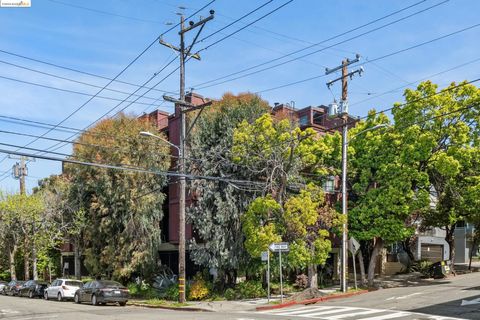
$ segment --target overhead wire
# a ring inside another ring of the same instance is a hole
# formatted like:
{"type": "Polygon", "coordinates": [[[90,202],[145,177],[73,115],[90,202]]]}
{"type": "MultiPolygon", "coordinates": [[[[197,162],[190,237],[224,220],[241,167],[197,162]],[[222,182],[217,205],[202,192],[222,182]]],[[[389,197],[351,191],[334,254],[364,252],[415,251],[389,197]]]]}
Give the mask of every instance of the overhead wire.
{"type": "MultiPolygon", "coordinates": [[[[91,97],[95,97],[101,99],[115,101],[125,101],[124,99],[111,97],[92,94],[87,93],[73,90],[60,88],[42,84],[30,81],[22,80],[14,78],[3,76],[0,75],[0,79],[3,79],[11,81],[30,85],[39,87],[58,91],[75,94],[85,96],[91,97]]],[[[130,100],[126,101],[141,105],[146,105],[150,106],[151,104],[150,103],[134,101],[134,103],[130,100]]],[[[157,100],[155,99],[146,97],[148,99],[152,99],[157,100]]]]}
{"type": "Polygon", "coordinates": [[[255,69],[267,65],[320,45],[358,30],[400,13],[427,1],[423,0],[371,21],[328,38],[314,44],[291,52],[280,57],[263,62],[226,75],[194,85],[195,88],[200,89],[211,87],[258,73],[278,67],[297,60],[302,59],[313,54],[329,49],[357,38],[373,32],[387,27],[391,25],[407,19],[411,17],[432,9],[441,5],[449,1],[450,0],[446,0],[408,15],[388,23],[336,43],[305,54],[274,65],[239,76],[232,79],[227,78],[255,69]],[[217,82],[217,81],[227,79],[225,81],[217,82]],[[207,85],[214,82],[212,85],[207,85]]]}
{"type": "MultiPolygon", "coordinates": [[[[455,31],[423,42],[409,47],[392,52],[366,61],[361,64],[366,65],[370,63],[378,61],[395,55],[429,44],[463,32],[479,27],[480,23],[476,24],[455,31]]],[[[325,77],[328,75],[322,74],[320,75],[314,76],[304,79],[288,83],[278,86],[262,90],[255,92],[257,94],[274,90],[298,84],[325,77]]],[[[361,63],[357,63],[354,65],[358,65],[361,63]]]]}

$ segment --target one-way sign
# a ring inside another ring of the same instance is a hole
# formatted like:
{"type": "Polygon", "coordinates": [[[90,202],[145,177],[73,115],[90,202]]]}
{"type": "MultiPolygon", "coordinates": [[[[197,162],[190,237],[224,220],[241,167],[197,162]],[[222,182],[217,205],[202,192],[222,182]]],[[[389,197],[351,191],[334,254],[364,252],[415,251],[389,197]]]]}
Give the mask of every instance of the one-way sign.
{"type": "Polygon", "coordinates": [[[289,243],[285,242],[281,242],[279,243],[272,243],[269,247],[270,251],[275,252],[288,252],[289,250],[289,243]]]}

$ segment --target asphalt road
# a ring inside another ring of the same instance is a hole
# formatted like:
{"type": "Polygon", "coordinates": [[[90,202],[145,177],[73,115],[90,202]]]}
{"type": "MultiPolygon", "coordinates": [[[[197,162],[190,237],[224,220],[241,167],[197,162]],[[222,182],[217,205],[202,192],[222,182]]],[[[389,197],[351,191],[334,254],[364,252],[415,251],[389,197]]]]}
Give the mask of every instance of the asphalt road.
{"type": "Polygon", "coordinates": [[[382,290],[344,299],[332,300],[332,302],[260,312],[251,311],[223,313],[175,311],[134,307],[106,306],[92,306],[87,304],[77,305],[71,302],[59,302],[34,299],[0,296],[0,319],[18,320],[61,319],[81,320],[88,319],[132,319],[145,320],[149,319],[168,320],[186,319],[191,320],[258,320],[323,319],[327,320],[346,319],[380,320],[393,319],[401,320],[426,319],[444,320],[453,319],[480,319],[480,273],[474,273],[444,280],[437,280],[428,285],[406,287],[382,290]]]}

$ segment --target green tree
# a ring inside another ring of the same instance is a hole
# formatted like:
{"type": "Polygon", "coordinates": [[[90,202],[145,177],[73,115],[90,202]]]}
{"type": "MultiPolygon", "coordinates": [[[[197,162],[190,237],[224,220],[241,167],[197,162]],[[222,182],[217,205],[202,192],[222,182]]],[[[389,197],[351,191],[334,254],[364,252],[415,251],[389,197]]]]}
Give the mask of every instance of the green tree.
{"type": "Polygon", "coordinates": [[[325,262],[331,249],[331,244],[328,239],[329,231],[339,220],[336,212],[325,206],[324,194],[319,187],[308,183],[303,174],[312,172],[325,173],[329,170],[324,167],[327,150],[331,150],[323,139],[318,139],[315,132],[311,129],[301,130],[297,124],[285,119],[277,121],[269,114],[265,114],[252,123],[242,122],[234,133],[234,144],[232,150],[234,161],[248,168],[257,175],[258,179],[266,183],[261,196],[254,200],[243,217],[243,228],[246,238],[245,245],[248,252],[254,257],[258,257],[261,251],[267,250],[269,244],[281,240],[292,242],[289,261],[291,265],[300,268],[308,266],[310,287],[317,287],[316,266],[325,262]]]}
{"type": "MultiPolygon", "coordinates": [[[[94,274],[104,274],[119,279],[129,278],[133,272],[144,273],[154,268],[157,249],[160,244],[160,222],[163,216],[162,205],[165,196],[161,191],[167,180],[165,176],[121,170],[67,164],[65,172],[71,182],[71,193],[79,203],[72,212],[75,216],[79,214],[85,217],[75,217],[74,221],[85,219],[87,227],[83,231],[85,263],[90,272],[94,274]]],[[[152,124],[124,115],[120,115],[115,118],[102,121],[81,135],[76,141],[72,157],[75,159],[119,166],[167,171],[170,163],[169,147],[159,139],[147,139],[139,135],[140,130],[154,132],[155,128],[152,124]]]]}
{"type": "MultiPolygon", "coordinates": [[[[238,185],[221,181],[201,180],[192,180],[190,187],[192,192],[195,196],[195,200],[187,213],[188,222],[192,223],[201,243],[197,243],[195,237],[190,244],[190,256],[196,264],[210,268],[217,268],[219,284],[221,287],[227,279],[230,285],[234,284],[237,270],[245,266],[248,260],[243,244],[243,237],[240,218],[250,202],[254,193],[248,186],[238,185]]],[[[189,140],[190,144],[189,153],[187,161],[189,172],[200,175],[218,176],[233,179],[255,180],[255,174],[231,161],[231,150],[233,143],[233,131],[243,120],[252,121],[268,111],[269,105],[257,96],[250,94],[242,94],[237,96],[230,94],[225,94],[222,99],[216,102],[202,113],[198,119],[189,140]]]]}
{"type": "Polygon", "coordinates": [[[478,186],[479,121],[480,107],[480,88],[464,83],[458,85],[454,83],[440,92],[437,85],[427,81],[419,85],[416,90],[405,90],[405,106],[396,106],[393,111],[396,127],[400,129],[406,127],[410,129],[403,135],[412,148],[418,148],[419,143],[418,137],[429,142],[429,150],[420,161],[418,165],[418,170],[427,175],[430,183],[432,196],[435,200],[435,205],[423,214],[423,224],[427,227],[440,227],[446,229],[446,240],[450,246],[450,259],[455,260],[455,248],[454,235],[456,223],[478,213],[478,209],[474,200],[469,193],[478,186]]]}

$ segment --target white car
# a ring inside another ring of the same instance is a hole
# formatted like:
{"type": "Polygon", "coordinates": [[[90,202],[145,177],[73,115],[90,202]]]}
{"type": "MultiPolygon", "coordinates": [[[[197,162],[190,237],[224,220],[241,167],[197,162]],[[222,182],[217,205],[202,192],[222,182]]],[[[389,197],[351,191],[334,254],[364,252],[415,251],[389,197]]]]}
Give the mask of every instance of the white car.
{"type": "Polygon", "coordinates": [[[51,299],[57,299],[58,301],[62,301],[68,299],[73,299],[76,291],[83,287],[83,283],[78,280],[64,279],[55,279],[49,287],[45,289],[44,293],[44,297],[46,300],[51,299]]]}

